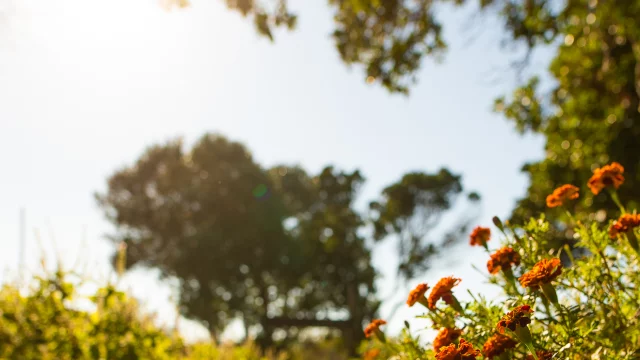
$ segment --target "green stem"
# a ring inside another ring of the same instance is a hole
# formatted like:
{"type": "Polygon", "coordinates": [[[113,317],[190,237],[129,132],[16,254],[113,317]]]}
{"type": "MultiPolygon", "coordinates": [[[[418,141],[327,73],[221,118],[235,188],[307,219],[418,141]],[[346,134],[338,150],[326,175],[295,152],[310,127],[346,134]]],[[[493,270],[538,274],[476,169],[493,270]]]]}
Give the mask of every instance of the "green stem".
{"type": "Polygon", "coordinates": [[[541,289],[546,298],[552,303],[556,306],[558,305],[558,299],[557,294],[554,287],[549,283],[548,283],[541,285],[541,289]]]}
{"type": "Polygon", "coordinates": [[[526,326],[516,326],[515,333],[515,334],[520,341],[520,342],[524,344],[531,353],[535,360],[539,360],[536,353],[535,349],[533,346],[533,341],[528,327],[526,326]]]}
{"type": "Polygon", "coordinates": [[[460,314],[464,314],[463,308],[455,296],[451,295],[451,304],[450,304],[454,310],[458,311],[460,314]]]}
{"type": "Polygon", "coordinates": [[[509,267],[505,267],[507,268],[502,268],[502,271],[508,283],[513,289],[514,293],[518,293],[519,294],[512,269],[509,267]]]}
{"type": "Polygon", "coordinates": [[[619,208],[622,214],[626,214],[626,211],[619,198],[616,190],[614,189],[610,189],[609,187],[609,193],[611,197],[614,202],[619,208]]]}
{"type": "Polygon", "coordinates": [[[555,318],[552,313],[550,307],[549,301],[548,300],[545,296],[541,296],[540,298],[542,302],[546,312],[549,318],[555,320],[555,318]]]}
{"type": "Polygon", "coordinates": [[[417,301],[426,308],[428,309],[426,310],[432,310],[429,307],[427,298],[424,295],[417,301]]]}
{"type": "Polygon", "coordinates": [[[630,245],[635,251],[638,254],[640,254],[640,248],[638,242],[638,238],[632,228],[631,230],[627,232],[627,238],[630,245]]]}
{"type": "Polygon", "coordinates": [[[531,344],[525,344],[525,345],[534,358],[535,360],[539,360],[539,359],[535,350],[531,344]]]}

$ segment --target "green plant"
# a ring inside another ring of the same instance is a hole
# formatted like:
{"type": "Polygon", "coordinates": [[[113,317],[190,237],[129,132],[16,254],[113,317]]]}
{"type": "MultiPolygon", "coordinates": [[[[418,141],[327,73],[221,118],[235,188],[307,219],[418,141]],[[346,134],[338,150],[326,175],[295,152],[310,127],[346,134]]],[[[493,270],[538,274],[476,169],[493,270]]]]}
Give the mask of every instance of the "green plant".
{"type": "MultiPolygon", "coordinates": [[[[336,350],[341,347],[336,342],[315,340],[295,343],[279,351],[262,349],[256,344],[250,341],[240,344],[231,343],[219,345],[208,342],[187,343],[175,330],[165,329],[157,326],[154,316],[146,315],[140,308],[137,301],[111,283],[99,288],[90,295],[84,295],[83,284],[73,273],[59,270],[51,274],[34,277],[28,288],[14,284],[6,284],[0,290],[0,360],[175,360],[289,360],[324,359],[345,359],[346,355],[336,350]]],[[[121,247],[118,252],[116,264],[121,275],[125,261],[125,248],[121,247]]]]}
{"type": "MultiPolygon", "coordinates": [[[[639,295],[640,269],[637,237],[640,226],[640,215],[628,212],[617,198],[616,190],[624,180],[622,166],[615,164],[595,170],[588,186],[595,195],[606,196],[606,191],[620,207],[620,218],[609,220],[608,227],[597,221],[572,221],[577,247],[583,255],[578,256],[566,246],[562,249],[549,251],[548,241],[553,241],[552,226],[544,214],[520,226],[504,224],[496,217],[493,222],[502,234],[501,248],[492,254],[489,249],[494,242],[472,238],[470,244],[487,245],[489,282],[502,288],[505,296],[491,301],[479,295],[472,295],[473,301],[461,304],[455,297],[455,288],[459,280],[452,277],[442,279],[426,297],[427,285],[422,283],[411,293],[407,302],[411,306],[421,307],[427,311],[417,317],[424,319],[425,325],[441,330],[428,349],[409,333],[408,324],[399,338],[386,338],[379,328],[379,322],[372,325],[379,331],[367,330],[371,337],[379,339],[363,344],[363,351],[379,350],[377,358],[454,360],[459,359],[475,359],[480,356],[491,359],[640,359],[639,295]],[[568,264],[562,264],[560,257],[562,252],[569,258],[568,264]]],[[[563,186],[549,196],[548,202],[552,207],[565,206],[576,199],[574,186],[563,186]]],[[[574,219],[573,214],[567,213],[568,218],[574,219]]]]}

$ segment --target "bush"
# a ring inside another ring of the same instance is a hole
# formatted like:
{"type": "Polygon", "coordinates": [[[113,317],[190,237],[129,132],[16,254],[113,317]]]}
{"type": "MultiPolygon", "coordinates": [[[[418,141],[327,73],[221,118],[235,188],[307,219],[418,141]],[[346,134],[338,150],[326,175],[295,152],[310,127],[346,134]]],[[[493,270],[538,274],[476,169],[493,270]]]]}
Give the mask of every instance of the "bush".
{"type": "Polygon", "coordinates": [[[30,291],[25,296],[15,285],[5,285],[0,291],[0,359],[23,360],[81,360],[85,359],[132,360],[199,360],[203,359],[230,360],[256,360],[287,359],[286,354],[266,356],[253,344],[238,346],[215,346],[206,342],[187,346],[179,335],[156,326],[154,318],[142,314],[136,301],[111,284],[99,289],[91,297],[78,296],[76,286],[69,280],[69,275],[59,271],[49,277],[37,277],[30,291]],[[78,300],[85,300],[85,305],[93,311],[77,310],[78,300]]]}
{"type": "Polygon", "coordinates": [[[255,343],[216,345],[206,342],[187,344],[176,332],[158,327],[153,316],[146,315],[140,310],[137,302],[111,284],[98,289],[92,296],[78,295],[78,281],[71,281],[73,275],[58,271],[48,277],[35,277],[29,291],[22,291],[18,286],[9,284],[0,288],[0,360],[93,360],[98,359],[115,360],[289,360],[324,359],[345,359],[344,355],[335,350],[341,346],[330,342],[303,342],[294,344],[284,351],[263,351],[255,343]],[[79,305],[87,310],[80,310],[79,305]]]}
{"type": "MultiPolygon", "coordinates": [[[[383,321],[373,322],[364,332],[373,340],[363,345],[363,358],[368,359],[434,359],[442,360],[487,358],[495,359],[640,359],[639,288],[640,280],[637,239],[640,216],[628,213],[620,204],[615,190],[624,182],[622,166],[615,164],[596,170],[588,185],[595,195],[606,189],[614,202],[620,207],[620,218],[601,222],[594,220],[579,221],[571,214],[568,229],[574,228],[575,249],[565,248],[548,251],[554,227],[563,227],[561,223],[551,223],[543,215],[521,226],[504,225],[496,217],[493,221],[501,233],[502,241],[500,248],[492,252],[488,247],[496,242],[490,240],[488,228],[476,228],[471,237],[471,243],[486,248],[488,255],[487,272],[491,283],[502,288],[504,296],[491,302],[479,295],[473,296],[473,301],[461,305],[455,297],[455,287],[459,280],[453,277],[441,279],[426,297],[427,285],[422,284],[412,291],[407,302],[410,306],[421,307],[425,312],[417,317],[424,319],[425,326],[440,330],[428,347],[422,346],[406,327],[398,338],[386,339],[381,329],[383,321]],[[565,265],[560,258],[567,258],[565,265]]],[[[578,196],[578,189],[570,184],[557,189],[547,200],[549,207],[565,206],[578,196]]]]}

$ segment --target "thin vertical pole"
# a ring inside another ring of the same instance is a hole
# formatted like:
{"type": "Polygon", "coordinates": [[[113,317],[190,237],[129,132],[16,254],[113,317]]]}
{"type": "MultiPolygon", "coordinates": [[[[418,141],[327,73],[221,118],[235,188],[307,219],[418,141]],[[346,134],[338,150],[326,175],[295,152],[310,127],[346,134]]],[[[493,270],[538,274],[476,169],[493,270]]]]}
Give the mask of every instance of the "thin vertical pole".
{"type": "Polygon", "coordinates": [[[24,208],[21,208],[20,213],[20,230],[19,237],[20,235],[19,244],[19,272],[22,273],[25,267],[25,260],[26,238],[26,212],[24,208]]]}

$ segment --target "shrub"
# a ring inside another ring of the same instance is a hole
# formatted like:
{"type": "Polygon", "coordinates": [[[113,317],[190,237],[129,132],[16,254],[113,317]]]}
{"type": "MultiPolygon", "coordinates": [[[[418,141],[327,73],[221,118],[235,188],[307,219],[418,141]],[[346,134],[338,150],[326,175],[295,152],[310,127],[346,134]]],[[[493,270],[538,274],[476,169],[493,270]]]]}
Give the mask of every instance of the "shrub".
{"type": "Polygon", "coordinates": [[[209,343],[186,344],[179,335],[156,326],[154,318],[141,312],[136,301],[112,285],[98,289],[93,296],[85,297],[79,295],[73,281],[69,281],[69,275],[59,271],[48,277],[36,277],[32,288],[24,295],[16,285],[4,285],[0,291],[0,359],[23,360],[93,360],[97,359],[120,360],[202,360],[206,359],[227,360],[287,360],[286,354],[263,356],[261,350],[251,343],[239,346],[215,346],[209,343]],[[85,300],[85,304],[91,311],[77,309],[79,300],[85,300]]]}
{"type": "MultiPolygon", "coordinates": [[[[461,304],[456,297],[456,286],[459,280],[454,277],[441,279],[427,296],[427,284],[420,284],[409,296],[408,304],[423,312],[417,317],[424,320],[425,325],[440,331],[429,346],[425,347],[411,334],[407,324],[399,338],[385,338],[383,331],[375,323],[369,327],[368,333],[372,339],[363,346],[363,359],[410,359],[467,360],[480,358],[497,359],[640,359],[640,329],[638,321],[640,314],[640,273],[638,245],[637,239],[640,216],[626,211],[618,200],[616,189],[624,182],[622,166],[615,164],[596,170],[588,185],[593,193],[607,192],[620,209],[620,217],[604,223],[593,220],[579,221],[571,214],[569,228],[573,228],[577,244],[573,250],[566,247],[550,251],[551,225],[544,215],[519,226],[511,226],[494,217],[494,223],[501,233],[502,242],[498,245],[486,237],[479,239],[476,233],[470,244],[482,246],[487,250],[487,274],[489,281],[502,289],[504,296],[490,301],[480,295],[472,295],[473,301],[461,304]],[[568,259],[564,265],[560,258],[568,259]]],[[[549,196],[547,203],[552,207],[564,206],[578,197],[575,186],[562,186],[549,196]]]]}
{"type": "Polygon", "coordinates": [[[101,287],[91,296],[79,295],[77,281],[71,281],[73,275],[60,271],[47,276],[34,278],[29,290],[24,290],[13,284],[4,285],[0,290],[0,360],[161,360],[296,360],[319,359],[344,359],[345,355],[337,351],[340,345],[327,341],[310,341],[297,343],[282,351],[263,351],[255,343],[215,345],[206,341],[188,345],[178,333],[157,326],[154,317],[143,313],[135,300],[111,284],[101,287]]]}

